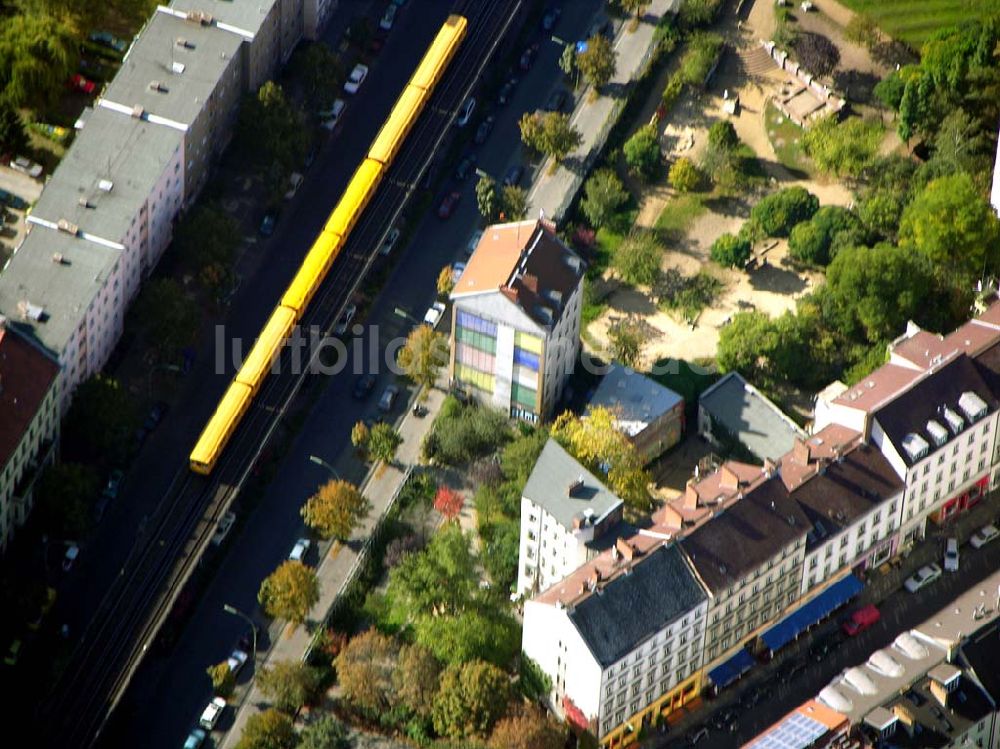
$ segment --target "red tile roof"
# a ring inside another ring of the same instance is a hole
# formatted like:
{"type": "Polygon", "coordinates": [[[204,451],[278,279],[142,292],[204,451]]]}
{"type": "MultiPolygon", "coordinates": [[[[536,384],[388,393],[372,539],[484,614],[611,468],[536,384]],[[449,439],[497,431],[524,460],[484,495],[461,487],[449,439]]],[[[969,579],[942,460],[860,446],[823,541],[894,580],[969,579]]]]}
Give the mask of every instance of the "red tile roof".
{"type": "Polygon", "coordinates": [[[55,380],[59,370],[59,365],[33,345],[14,333],[0,327],[0,465],[5,465],[9,461],[55,380]]]}

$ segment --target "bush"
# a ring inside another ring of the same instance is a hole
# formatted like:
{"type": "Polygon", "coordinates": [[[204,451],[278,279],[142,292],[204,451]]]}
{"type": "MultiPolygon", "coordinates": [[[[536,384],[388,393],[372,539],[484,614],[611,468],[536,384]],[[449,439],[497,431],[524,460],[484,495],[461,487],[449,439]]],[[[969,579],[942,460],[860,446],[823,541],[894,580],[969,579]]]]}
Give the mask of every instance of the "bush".
{"type": "Polygon", "coordinates": [[[786,237],[795,225],[811,218],[819,208],[818,198],[801,187],[792,187],[767,196],[758,202],[751,211],[751,223],[757,227],[764,236],[779,237],[786,237]]]}
{"type": "Polygon", "coordinates": [[[584,188],[585,196],[579,206],[593,227],[599,228],[606,225],[620,208],[628,201],[629,196],[622,182],[611,169],[602,169],[595,172],[586,182],[584,188]]]}
{"type": "Polygon", "coordinates": [[[792,257],[803,262],[819,265],[826,265],[829,261],[827,253],[829,244],[828,238],[821,228],[811,221],[797,224],[790,233],[788,245],[789,253],[792,257]]]}
{"type": "Polygon", "coordinates": [[[671,167],[669,173],[669,180],[671,185],[680,192],[691,192],[698,188],[702,180],[702,176],[698,169],[690,159],[685,157],[680,157],[671,167]]]}
{"type": "Polygon", "coordinates": [[[678,15],[680,23],[684,28],[690,29],[708,25],[714,22],[723,0],[682,0],[678,15]]]}
{"type": "Polygon", "coordinates": [[[723,47],[723,39],[719,34],[700,32],[690,38],[687,49],[680,62],[679,73],[682,82],[692,86],[704,87],[707,78],[715,63],[723,47]]]}
{"type": "Polygon", "coordinates": [[[450,465],[459,465],[492,453],[510,438],[510,427],[504,414],[499,411],[475,404],[463,405],[453,397],[448,397],[445,402],[423,447],[425,457],[450,465]]]}
{"type": "Polygon", "coordinates": [[[751,243],[746,237],[725,233],[715,240],[710,249],[710,257],[714,262],[727,267],[742,268],[753,252],[751,243]]]}
{"type": "Polygon", "coordinates": [[[831,116],[815,124],[805,132],[802,138],[803,149],[822,171],[840,176],[858,177],[876,158],[884,129],[880,120],[868,120],[855,117],[839,122],[831,116]]]}
{"type": "Polygon", "coordinates": [[[825,76],[830,74],[840,62],[840,51],[828,38],[817,34],[805,32],[799,34],[794,44],[794,49],[799,62],[805,67],[807,71],[817,76],[825,76]]]}
{"type": "Polygon", "coordinates": [[[662,160],[662,156],[657,129],[655,125],[647,125],[636,131],[626,142],[623,147],[623,151],[626,162],[631,170],[646,179],[650,179],[656,175],[662,160]]]}
{"type": "Polygon", "coordinates": [[[649,285],[655,282],[658,274],[663,254],[663,248],[655,234],[647,231],[633,233],[621,243],[615,251],[613,261],[613,266],[623,280],[630,285],[649,285]]]}
{"type": "Polygon", "coordinates": [[[661,95],[661,102],[660,106],[664,113],[671,107],[682,92],[684,83],[680,75],[675,73],[668,81],[661,95]]]}

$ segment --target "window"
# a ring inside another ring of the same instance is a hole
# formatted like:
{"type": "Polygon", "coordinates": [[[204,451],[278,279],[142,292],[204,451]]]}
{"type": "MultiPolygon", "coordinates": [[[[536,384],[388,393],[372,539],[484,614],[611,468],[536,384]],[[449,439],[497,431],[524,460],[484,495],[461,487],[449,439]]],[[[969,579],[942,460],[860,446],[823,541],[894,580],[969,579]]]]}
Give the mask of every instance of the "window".
{"type": "Polygon", "coordinates": [[[849,540],[847,534],[844,534],[841,539],[840,546],[841,549],[846,548],[847,545],[849,540]]]}
{"type": "Polygon", "coordinates": [[[881,518],[881,513],[880,511],[876,511],[873,517],[873,524],[877,524],[880,522],[881,518]]]}

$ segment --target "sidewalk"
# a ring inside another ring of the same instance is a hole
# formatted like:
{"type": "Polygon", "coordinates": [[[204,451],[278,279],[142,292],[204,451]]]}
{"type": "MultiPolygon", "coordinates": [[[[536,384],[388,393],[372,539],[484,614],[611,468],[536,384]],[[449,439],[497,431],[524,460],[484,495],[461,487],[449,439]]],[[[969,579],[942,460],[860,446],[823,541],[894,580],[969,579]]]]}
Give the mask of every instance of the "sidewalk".
{"type": "Polygon", "coordinates": [[[571,117],[571,124],[581,132],[582,142],[553,173],[549,173],[549,161],[544,162],[540,168],[538,176],[528,196],[528,215],[538,215],[540,211],[557,222],[561,220],[600,151],[626,100],[627,88],[647,64],[654,47],[653,39],[656,25],[665,14],[676,11],[679,0],[653,0],[648,7],[637,30],[629,31],[630,21],[625,21],[614,43],[618,55],[616,71],[606,89],[613,93],[602,95],[593,101],[589,100],[589,88],[584,90],[577,107],[571,117]]]}
{"type": "MultiPolygon", "coordinates": [[[[444,400],[446,393],[438,388],[430,391],[424,404],[429,412],[423,417],[414,416],[409,407],[397,427],[403,439],[394,463],[380,473],[377,467],[370,470],[360,488],[372,506],[368,516],[354,531],[347,545],[334,542],[322,548],[322,559],[316,571],[320,587],[320,598],[307,622],[289,632],[285,622],[272,622],[272,649],[257,660],[254,672],[270,663],[285,660],[301,660],[309,648],[315,629],[322,624],[328,612],[353,576],[366,542],[400,489],[410,468],[418,463],[421,444],[444,400]]],[[[222,749],[235,746],[249,717],[269,707],[267,699],[259,690],[255,679],[236,707],[234,722],[225,736],[215,744],[222,749]]],[[[349,474],[348,466],[355,460],[348,449],[338,459],[336,467],[344,466],[343,474],[349,474]]]]}

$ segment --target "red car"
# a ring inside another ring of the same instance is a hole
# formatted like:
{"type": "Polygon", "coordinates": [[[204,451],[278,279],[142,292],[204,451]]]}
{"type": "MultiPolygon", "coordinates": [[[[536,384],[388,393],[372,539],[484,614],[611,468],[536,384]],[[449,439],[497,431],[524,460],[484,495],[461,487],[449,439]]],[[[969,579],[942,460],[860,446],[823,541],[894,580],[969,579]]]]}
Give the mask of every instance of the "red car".
{"type": "Polygon", "coordinates": [[[460,200],[461,196],[459,192],[455,191],[446,195],[439,206],[437,214],[440,219],[444,220],[450,218],[454,212],[460,200]]]}
{"type": "Polygon", "coordinates": [[[876,623],[880,620],[880,613],[876,606],[869,604],[853,612],[848,620],[843,623],[842,628],[846,635],[853,637],[864,631],[876,623]]]}
{"type": "Polygon", "coordinates": [[[71,89],[90,95],[94,93],[96,89],[96,84],[83,76],[79,74],[75,74],[68,80],[68,85],[71,89]]]}

